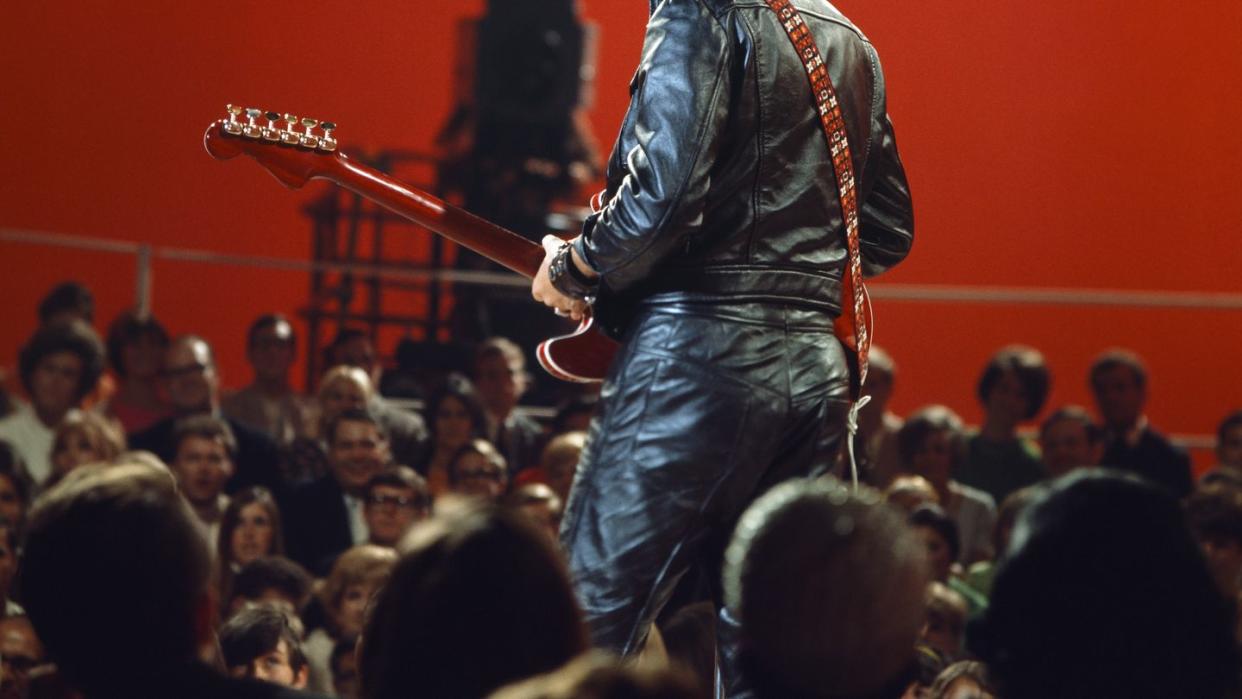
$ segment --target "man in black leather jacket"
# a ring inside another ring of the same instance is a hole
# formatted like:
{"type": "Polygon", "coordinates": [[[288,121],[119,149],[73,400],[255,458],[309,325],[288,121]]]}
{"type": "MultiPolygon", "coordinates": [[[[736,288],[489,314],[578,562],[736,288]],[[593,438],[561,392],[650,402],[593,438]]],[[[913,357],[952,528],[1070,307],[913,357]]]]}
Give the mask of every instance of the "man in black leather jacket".
{"type": "MultiPolygon", "coordinates": [[[[602,205],[569,247],[546,238],[548,255],[532,286],[533,295],[562,314],[580,318],[591,301],[596,320],[623,342],[603,387],[601,405],[578,470],[562,529],[576,583],[596,644],[628,655],[641,648],[653,619],[687,570],[704,565],[718,579],[720,555],[739,514],[763,491],[784,479],[822,474],[833,465],[844,439],[850,373],[844,351],[832,333],[832,321],[840,312],[840,282],[848,255],[834,172],[806,72],[776,15],[762,0],[664,0],[653,2],[640,66],[631,85],[631,103],[610,160],[602,205]]],[[[859,30],[825,0],[795,0],[825,59],[842,107],[858,189],[863,272],[875,275],[904,259],[912,244],[913,224],[909,192],[886,109],[884,83],[875,50],[859,30]]],[[[728,696],[749,696],[730,669],[732,618],[722,609],[718,633],[728,696]]]]}

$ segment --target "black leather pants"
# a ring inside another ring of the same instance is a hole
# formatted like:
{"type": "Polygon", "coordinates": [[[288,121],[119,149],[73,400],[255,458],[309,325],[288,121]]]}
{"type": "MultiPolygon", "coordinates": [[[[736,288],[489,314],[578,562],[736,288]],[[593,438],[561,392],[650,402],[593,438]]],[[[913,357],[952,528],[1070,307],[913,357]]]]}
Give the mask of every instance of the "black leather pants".
{"type": "MultiPolygon", "coordinates": [[[[844,437],[849,374],[841,346],[831,333],[831,317],[817,311],[751,304],[711,305],[685,303],[647,307],[634,319],[603,388],[601,404],[575,479],[561,531],[579,597],[597,646],[627,655],[640,649],[651,624],[683,575],[694,566],[704,566],[715,582],[718,610],[720,560],[736,520],[754,499],[777,482],[824,473],[834,465],[844,437]]],[[[735,631],[727,614],[718,619],[718,651],[728,697],[750,696],[735,671],[735,631]]]]}

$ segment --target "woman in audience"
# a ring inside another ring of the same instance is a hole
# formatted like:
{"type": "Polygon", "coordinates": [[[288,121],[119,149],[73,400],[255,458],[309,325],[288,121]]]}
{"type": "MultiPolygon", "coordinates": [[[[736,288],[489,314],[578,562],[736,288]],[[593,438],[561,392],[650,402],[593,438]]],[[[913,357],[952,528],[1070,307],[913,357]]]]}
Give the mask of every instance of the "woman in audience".
{"type": "Polygon", "coordinates": [[[17,450],[35,482],[42,482],[51,472],[50,455],[55,429],[70,410],[81,407],[84,399],[95,390],[103,370],[103,345],[92,329],[81,321],[55,323],[40,327],[22,348],[19,359],[20,378],[31,402],[0,421],[0,440],[6,440],[17,450]]]}
{"type": "Polygon", "coordinates": [[[457,452],[473,439],[482,439],[486,433],[486,417],[482,403],[472,383],[462,375],[452,375],[446,381],[442,389],[430,399],[426,413],[429,422],[431,434],[430,445],[422,460],[415,467],[427,480],[432,497],[436,497],[450,490],[449,466],[457,452]]]}
{"type": "Polygon", "coordinates": [[[330,692],[335,684],[331,669],[331,658],[335,645],[343,640],[356,638],[362,630],[368,604],[392,571],[397,555],[393,549],[367,544],[349,548],[338,558],[317,594],[317,598],[325,613],[328,626],[317,628],[308,635],[305,648],[310,666],[310,688],[317,691],[330,692]]]}
{"type": "Polygon", "coordinates": [[[995,506],[991,496],[953,480],[951,476],[964,454],[962,421],[952,410],[942,405],[931,405],[923,408],[909,416],[897,435],[898,450],[907,470],[928,480],[936,492],[940,506],[956,522],[961,546],[957,561],[964,565],[990,558],[992,554],[991,538],[995,519],[995,506]]]}
{"type": "Polygon", "coordinates": [[[279,509],[270,491],[260,485],[244,489],[234,494],[222,516],[216,549],[217,563],[220,582],[221,599],[226,600],[230,597],[232,579],[242,567],[260,557],[284,554],[284,544],[282,522],[279,509]]]}
{"type": "Polygon", "coordinates": [[[587,635],[561,558],[544,534],[518,514],[472,501],[443,507],[432,519],[416,525],[404,541],[406,547],[388,582],[378,595],[361,639],[358,656],[362,695],[366,699],[393,699],[414,696],[478,699],[510,682],[554,670],[587,649],[587,635]]]}
{"type": "Polygon", "coordinates": [[[165,353],[170,341],[168,333],[159,321],[150,316],[140,316],[132,309],[119,315],[110,325],[107,334],[107,353],[108,361],[119,380],[119,387],[103,408],[105,413],[119,421],[126,435],[141,432],[172,413],[161,392],[159,382],[165,353]]]}
{"type": "Polygon", "coordinates": [[[1017,429],[1020,423],[1034,419],[1042,409],[1050,389],[1051,377],[1042,354],[1030,347],[1015,345],[1000,350],[989,361],[981,375],[977,387],[977,396],[984,411],[984,420],[978,431],[966,438],[966,455],[957,465],[952,477],[960,482],[988,493],[995,503],[1000,503],[1011,492],[1043,480],[1046,476],[1037,448],[1027,440],[1018,436],[1017,429]]]}
{"type": "Polygon", "coordinates": [[[56,429],[51,454],[52,472],[42,486],[46,489],[51,487],[73,469],[89,463],[112,461],[124,450],[124,438],[107,419],[96,413],[89,411],[75,410],[70,412],[56,429]]]}

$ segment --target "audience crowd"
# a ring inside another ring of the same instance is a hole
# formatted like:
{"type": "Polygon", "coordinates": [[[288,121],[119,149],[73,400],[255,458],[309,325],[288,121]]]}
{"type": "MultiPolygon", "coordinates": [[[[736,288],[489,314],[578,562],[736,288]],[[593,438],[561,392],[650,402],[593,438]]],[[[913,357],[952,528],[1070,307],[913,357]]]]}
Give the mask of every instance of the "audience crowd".
{"type": "Polygon", "coordinates": [[[1145,416],[1149,375],[1141,357],[1121,349],[1102,352],[1085,373],[1095,406],[1047,405],[1053,379],[1040,352],[1024,346],[1003,347],[980,370],[976,393],[984,418],[972,429],[946,405],[927,405],[901,418],[889,409],[897,375],[895,360],[876,347],[854,447],[862,486],[854,489],[833,477],[784,483],[761,495],[741,519],[718,567],[722,579],[674,595],[637,660],[624,662],[592,651],[556,534],[597,399],[587,390],[568,399],[550,420],[536,420],[521,404],[530,381],[523,348],[502,337],[480,342],[462,372],[428,370],[388,383],[370,334],[346,327],[325,350],[328,368],[304,396],[289,380],[300,346],[292,323],[279,313],[259,316],[244,334],[254,380],[234,393],[223,390],[212,344],[196,334],[173,335],[154,317],[126,311],[98,336],[90,290],[69,281],[50,291],[38,310],[40,325],[20,350],[16,384],[0,387],[0,697],[418,697],[466,699],[709,697],[719,681],[714,620],[718,610],[740,621],[740,680],[757,699],[820,698],[1239,697],[1242,668],[1242,410],[1223,417],[1217,428],[1216,465],[1196,479],[1186,452],[1153,427],[1145,416]],[[398,382],[403,400],[382,395],[398,382]]]}

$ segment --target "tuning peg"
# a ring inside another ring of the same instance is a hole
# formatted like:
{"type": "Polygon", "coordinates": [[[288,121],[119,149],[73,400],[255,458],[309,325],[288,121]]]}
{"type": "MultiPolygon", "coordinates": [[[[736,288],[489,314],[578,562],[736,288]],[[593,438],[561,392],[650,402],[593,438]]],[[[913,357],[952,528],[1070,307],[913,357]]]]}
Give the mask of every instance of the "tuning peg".
{"type": "Polygon", "coordinates": [[[261,134],[263,139],[269,141],[280,141],[280,132],[275,123],[280,119],[280,113],[273,111],[266,111],[263,116],[267,119],[267,125],[261,129],[261,134]]]}
{"type": "Polygon", "coordinates": [[[297,145],[299,142],[299,135],[296,131],[298,117],[286,112],[283,116],[285,123],[285,128],[280,134],[280,140],[284,143],[290,145],[297,145]]]}
{"type": "Polygon", "coordinates": [[[316,119],[305,117],[300,120],[301,125],[305,128],[305,132],[299,137],[299,142],[302,146],[313,149],[317,147],[319,138],[314,136],[312,132],[314,128],[319,123],[316,119]]]}
{"type": "Polygon", "coordinates": [[[225,106],[230,118],[222,125],[226,133],[234,135],[241,135],[243,131],[243,125],[237,121],[237,117],[242,113],[243,109],[241,107],[231,104],[225,106]]]}
{"type": "Polygon", "coordinates": [[[332,136],[332,132],[336,127],[335,123],[329,121],[325,121],[320,124],[323,134],[319,140],[319,149],[330,152],[335,150],[337,146],[337,142],[332,136]]]}
{"type": "Polygon", "coordinates": [[[260,138],[262,130],[260,126],[256,123],[256,119],[262,116],[263,110],[256,108],[247,108],[245,112],[248,122],[243,129],[243,135],[250,138],[260,138]]]}

